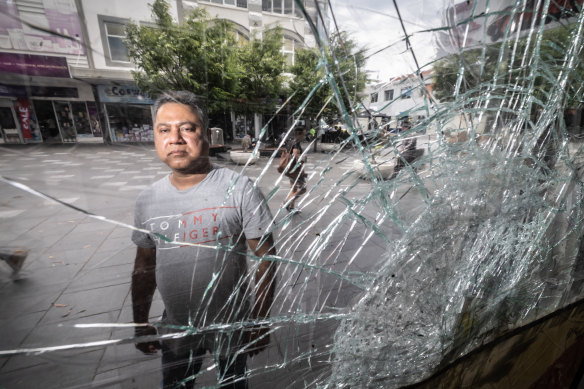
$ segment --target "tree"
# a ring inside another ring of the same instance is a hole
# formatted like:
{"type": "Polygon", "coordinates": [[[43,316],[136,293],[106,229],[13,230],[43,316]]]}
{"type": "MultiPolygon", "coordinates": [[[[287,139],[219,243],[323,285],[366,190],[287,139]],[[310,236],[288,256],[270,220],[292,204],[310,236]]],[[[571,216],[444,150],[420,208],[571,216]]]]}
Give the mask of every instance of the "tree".
{"type": "Polygon", "coordinates": [[[448,56],[438,61],[434,67],[434,79],[433,90],[437,99],[444,101],[453,100],[456,85],[460,72],[464,72],[459,92],[467,97],[478,96],[484,88],[490,88],[495,81],[501,88],[522,88],[533,85],[534,95],[538,100],[546,101],[548,92],[556,85],[558,77],[561,73],[569,72],[571,82],[567,83],[566,95],[569,102],[568,106],[581,105],[581,99],[579,90],[584,74],[584,67],[582,63],[584,54],[580,51],[574,67],[568,68],[565,59],[569,44],[573,41],[570,37],[574,32],[575,25],[570,25],[544,31],[540,44],[538,39],[530,39],[510,40],[506,42],[493,44],[480,49],[473,49],[465,51],[461,54],[448,56]],[[537,52],[537,61],[533,62],[537,52]]]}
{"type": "MultiPolygon", "coordinates": [[[[491,45],[481,49],[473,49],[465,51],[460,55],[452,55],[442,59],[434,65],[434,81],[432,89],[436,98],[441,101],[450,101],[454,99],[454,95],[460,72],[464,71],[464,77],[459,92],[465,92],[478,87],[481,83],[490,81],[494,75],[496,70],[499,70],[499,74],[505,74],[507,63],[498,61],[500,45],[491,45]]],[[[477,89],[476,94],[481,93],[477,89]]]]}
{"type": "Polygon", "coordinates": [[[238,64],[237,47],[230,33],[231,25],[228,21],[209,18],[204,8],[197,8],[180,24],[173,22],[169,10],[169,4],[163,0],[156,0],[152,5],[153,16],[156,26],[140,26],[131,22],[126,28],[126,44],[129,55],[137,69],[132,74],[139,88],[155,95],[166,89],[188,90],[204,98],[210,113],[221,112],[227,108],[239,91],[240,68],[238,64]]]}
{"type": "Polygon", "coordinates": [[[254,112],[272,112],[282,91],[283,78],[282,74],[284,70],[285,58],[282,52],[282,43],[283,39],[281,26],[276,28],[265,30],[261,38],[254,37],[249,43],[240,47],[238,53],[239,73],[241,76],[239,80],[239,90],[238,97],[240,101],[244,101],[253,108],[254,112]]]}
{"type": "Polygon", "coordinates": [[[332,35],[330,47],[334,56],[329,59],[329,63],[333,64],[336,62],[338,66],[331,65],[335,80],[340,89],[345,107],[350,110],[351,106],[350,102],[356,102],[358,99],[358,94],[363,91],[368,81],[367,74],[363,71],[366,61],[363,49],[358,48],[357,43],[349,38],[348,33],[344,32],[332,35]]]}
{"type": "MultiPolygon", "coordinates": [[[[333,89],[328,81],[327,77],[332,77],[339,90],[345,108],[351,109],[350,101],[354,103],[358,98],[358,94],[364,89],[367,82],[367,75],[363,70],[366,60],[362,50],[358,48],[356,44],[345,31],[332,36],[328,45],[324,49],[327,66],[325,68],[320,50],[303,48],[296,52],[294,65],[289,70],[294,75],[290,83],[290,90],[297,93],[291,102],[298,108],[317,84],[324,80],[323,85],[315,92],[306,108],[306,112],[311,116],[316,116],[326,102],[333,94],[333,89]]],[[[332,104],[337,103],[334,99],[332,104]]]]}
{"type": "Polygon", "coordinates": [[[296,51],[294,65],[290,68],[290,72],[294,75],[289,85],[291,92],[296,92],[292,99],[292,106],[299,107],[316,85],[325,80],[325,84],[320,87],[315,91],[306,108],[306,113],[310,116],[316,116],[323,106],[331,94],[331,89],[325,79],[325,69],[319,68],[320,62],[320,54],[317,49],[303,48],[296,51]]]}

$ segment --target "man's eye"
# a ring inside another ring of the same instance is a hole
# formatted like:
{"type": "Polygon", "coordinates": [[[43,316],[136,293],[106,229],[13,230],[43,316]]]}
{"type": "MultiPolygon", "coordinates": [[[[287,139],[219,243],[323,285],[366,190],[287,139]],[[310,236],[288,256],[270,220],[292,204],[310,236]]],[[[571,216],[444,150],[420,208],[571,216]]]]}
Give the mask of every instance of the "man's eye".
{"type": "Polygon", "coordinates": [[[169,129],[167,128],[160,128],[159,131],[161,133],[165,133],[169,132],[169,129]]]}
{"type": "Polygon", "coordinates": [[[188,126],[184,127],[181,127],[181,131],[192,132],[196,131],[196,128],[188,126]]]}

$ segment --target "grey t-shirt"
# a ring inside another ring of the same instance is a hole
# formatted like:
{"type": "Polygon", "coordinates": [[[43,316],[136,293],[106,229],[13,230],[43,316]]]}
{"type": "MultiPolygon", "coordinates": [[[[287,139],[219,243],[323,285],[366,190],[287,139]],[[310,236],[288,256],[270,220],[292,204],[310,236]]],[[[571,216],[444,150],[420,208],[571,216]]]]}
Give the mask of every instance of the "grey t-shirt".
{"type": "Polygon", "coordinates": [[[174,325],[189,325],[199,328],[212,324],[231,323],[247,318],[249,311],[246,257],[246,240],[259,238],[269,233],[272,225],[272,217],[263,195],[253,184],[251,180],[228,169],[215,167],[199,184],[181,192],[171,184],[169,175],[163,178],[137,196],[135,211],[135,226],[152,232],[147,233],[133,231],[132,240],[138,247],[156,248],[156,282],[165,306],[165,322],[174,325]]]}

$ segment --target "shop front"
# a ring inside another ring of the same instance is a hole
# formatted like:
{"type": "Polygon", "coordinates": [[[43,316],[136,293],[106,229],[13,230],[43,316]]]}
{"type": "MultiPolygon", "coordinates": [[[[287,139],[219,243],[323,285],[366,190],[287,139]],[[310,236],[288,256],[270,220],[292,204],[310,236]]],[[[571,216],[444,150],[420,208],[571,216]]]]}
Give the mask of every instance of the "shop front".
{"type": "Polygon", "coordinates": [[[154,102],[148,95],[143,93],[136,86],[102,85],[97,86],[99,99],[103,106],[112,142],[153,142],[153,116],[152,105],[154,102]]]}
{"type": "MultiPolygon", "coordinates": [[[[95,102],[91,101],[82,101],[48,98],[41,93],[34,92],[27,95],[26,88],[17,86],[10,86],[12,90],[12,96],[0,96],[1,137],[0,141],[4,143],[64,143],[87,142],[103,142],[103,139],[95,102]],[[19,88],[23,90],[19,92],[13,92],[19,88]]],[[[0,91],[5,90],[7,85],[0,85],[0,91]]],[[[66,93],[60,93],[65,98],[66,93]]],[[[30,88],[38,90],[42,88],[30,88]]]]}
{"type": "Polygon", "coordinates": [[[103,138],[91,85],[70,78],[66,58],[34,55],[23,55],[0,53],[0,114],[1,126],[0,143],[35,143],[39,142],[52,143],[98,142],[103,142],[103,138]]]}
{"type": "Polygon", "coordinates": [[[15,108],[12,101],[4,99],[0,99],[0,143],[24,143],[24,135],[19,126],[15,108]]]}

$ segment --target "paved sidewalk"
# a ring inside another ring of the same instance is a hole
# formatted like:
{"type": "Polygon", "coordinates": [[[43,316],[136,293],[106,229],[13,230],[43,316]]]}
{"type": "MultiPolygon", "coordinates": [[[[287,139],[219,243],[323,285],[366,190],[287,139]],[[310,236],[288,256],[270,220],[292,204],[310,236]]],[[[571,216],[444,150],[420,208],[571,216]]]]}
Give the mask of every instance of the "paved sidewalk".
{"type": "MultiPolygon", "coordinates": [[[[0,246],[25,247],[31,251],[20,273],[14,277],[9,267],[0,262],[0,351],[8,355],[0,356],[0,388],[67,388],[72,387],[157,388],[160,382],[160,356],[144,356],[136,350],[131,342],[108,345],[104,341],[131,338],[134,329],[90,326],[99,323],[130,323],[132,319],[129,292],[135,247],[130,240],[130,231],[122,226],[95,219],[83,213],[0,182],[0,246]],[[28,353],[11,351],[29,349],[28,353]]],[[[280,209],[289,188],[288,182],[278,182],[275,164],[264,170],[269,158],[263,158],[245,170],[245,174],[258,180],[279,224],[279,255],[316,266],[321,270],[302,270],[298,266],[282,265],[279,269],[280,315],[302,312],[309,320],[281,327],[273,336],[271,347],[247,363],[251,373],[250,388],[301,388],[327,374],[329,353],[337,321],[321,319],[320,313],[341,310],[360,294],[360,287],[337,276],[371,271],[390,248],[392,239],[401,233],[397,226],[387,223],[380,226],[386,236],[372,235],[372,230],[347,214],[348,202],[361,201],[372,192],[371,182],[362,180],[339,180],[351,167],[353,159],[347,154],[340,154],[329,164],[327,154],[311,153],[308,166],[312,174],[308,187],[323,181],[299,203],[303,213],[293,217],[280,209]],[[310,249],[327,228],[333,228],[325,234],[330,238],[319,254],[311,256],[310,249]],[[313,357],[295,358],[303,353],[313,357]]],[[[138,192],[169,172],[157,158],[152,145],[116,146],[101,145],[8,147],[0,145],[0,175],[21,183],[91,213],[119,222],[132,224],[134,202],[138,192]]],[[[375,203],[351,207],[362,215],[374,221],[377,211],[375,203]]],[[[403,200],[404,216],[416,209],[419,198],[413,191],[403,200]]],[[[157,295],[151,312],[154,318],[162,313],[162,305],[157,295]]],[[[215,163],[240,171],[243,167],[215,158],[215,163]]],[[[209,372],[198,381],[201,385],[214,383],[213,373],[209,372]]],[[[398,198],[409,188],[395,188],[398,198]]]]}

